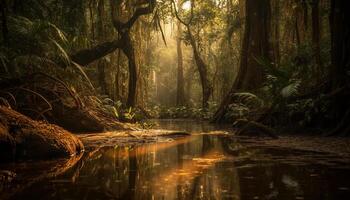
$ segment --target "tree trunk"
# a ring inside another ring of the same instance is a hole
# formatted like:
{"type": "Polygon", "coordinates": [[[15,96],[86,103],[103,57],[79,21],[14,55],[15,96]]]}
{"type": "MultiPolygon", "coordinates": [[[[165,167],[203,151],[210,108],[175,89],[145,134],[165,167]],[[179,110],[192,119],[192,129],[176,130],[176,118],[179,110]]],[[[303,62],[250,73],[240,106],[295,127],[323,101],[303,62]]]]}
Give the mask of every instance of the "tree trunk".
{"type": "Polygon", "coordinates": [[[182,29],[181,24],[179,21],[177,24],[178,31],[177,29],[177,41],[176,39],[177,45],[177,60],[178,64],[177,73],[177,99],[176,103],[178,107],[179,106],[185,105],[184,83],[183,66],[182,44],[181,37],[182,33],[182,29]]]}
{"type": "MultiPolygon", "coordinates": [[[[102,95],[103,94],[109,94],[106,80],[106,75],[105,71],[106,71],[107,64],[105,59],[101,59],[98,63],[98,77],[99,85],[101,88],[102,95]]],[[[103,42],[105,38],[105,31],[104,26],[103,24],[105,19],[104,16],[104,0],[99,0],[98,5],[98,19],[97,23],[98,39],[101,42],[103,42]]]]}
{"type": "Polygon", "coordinates": [[[266,59],[270,61],[271,54],[269,45],[270,29],[270,4],[269,0],[263,0],[256,2],[252,0],[246,0],[246,18],[245,31],[244,35],[242,48],[241,53],[241,62],[240,67],[237,78],[231,90],[231,91],[242,90],[252,90],[256,89],[261,86],[264,81],[264,70],[262,66],[258,63],[257,59],[266,59]]]}
{"type": "Polygon", "coordinates": [[[275,66],[279,66],[280,62],[280,14],[281,16],[280,9],[280,0],[273,0],[273,7],[270,9],[273,9],[273,20],[272,24],[273,30],[273,36],[271,37],[275,38],[273,40],[273,61],[275,64],[275,66]]]}
{"type": "Polygon", "coordinates": [[[349,62],[350,54],[350,25],[349,21],[350,17],[349,7],[345,1],[341,0],[331,0],[331,14],[330,18],[331,36],[331,50],[332,64],[330,69],[330,73],[332,84],[332,88],[333,90],[343,86],[346,82],[348,77],[348,73],[350,70],[350,60],[349,62]]]}
{"type": "Polygon", "coordinates": [[[191,31],[189,26],[187,26],[187,31],[189,36],[190,44],[192,48],[193,52],[193,54],[199,73],[201,82],[202,90],[202,107],[204,108],[208,108],[209,106],[208,102],[210,97],[212,93],[212,87],[208,79],[208,68],[206,64],[201,57],[198,51],[194,37],[191,31]]]}
{"type": "Polygon", "coordinates": [[[313,0],[312,5],[312,35],[313,51],[315,62],[314,72],[317,77],[317,81],[320,82],[321,80],[322,71],[322,67],[320,43],[320,32],[319,5],[319,0],[313,0]]]}
{"type": "Polygon", "coordinates": [[[105,78],[105,75],[106,61],[103,59],[99,61],[98,66],[98,79],[99,85],[101,88],[101,93],[104,94],[108,94],[107,85],[105,78]]]}
{"type": "Polygon", "coordinates": [[[126,32],[122,34],[121,39],[124,43],[124,44],[121,48],[123,52],[126,56],[128,58],[129,76],[128,95],[127,102],[127,106],[130,107],[135,107],[136,103],[136,99],[137,79],[137,69],[134,50],[131,39],[129,35],[129,32],[126,32]]]}
{"type": "Polygon", "coordinates": [[[253,0],[246,0],[246,18],[244,35],[241,53],[241,62],[237,77],[229,93],[223,101],[214,116],[214,121],[217,122],[223,121],[229,105],[232,102],[231,95],[237,91],[248,91],[257,89],[262,86],[265,78],[264,70],[257,60],[262,58],[271,61],[271,55],[269,42],[271,26],[270,21],[270,0],[261,0],[257,1],[253,0]]]}
{"type": "MultiPolygon", "coordinates": [[[[332,92],[340,88],[345,87],[345,91],[348,91],[349,83],[350,59],[350,24],[349,17],[350,19],[349,5],[346,1],[340,0],[332,0],[331,3],[330,28],[331,28],[331,61],[332,63],[330,68],[331,90],[332,92]]],[[[344,92],[337,96],[336,96],[332,102],[332,110],[333,114],[332,117],[337,127],[333,130],[332,130],[330,134],[337,134],[341,133],[345,134],[349,134],[350,128],[350,121],[348,115],[350,111],[350,106],[349,101],[350,97],[348,93],[344,92]]]]}
{"type": "Polygon", "coordinates": [[[2,33],[2,37],[4,44],[8,45],[8,35],[7,18],[7,4],[6,0],[1,0],[0,5],[1,16],[1,20],[2,24],[1,22],[2,33]]]}

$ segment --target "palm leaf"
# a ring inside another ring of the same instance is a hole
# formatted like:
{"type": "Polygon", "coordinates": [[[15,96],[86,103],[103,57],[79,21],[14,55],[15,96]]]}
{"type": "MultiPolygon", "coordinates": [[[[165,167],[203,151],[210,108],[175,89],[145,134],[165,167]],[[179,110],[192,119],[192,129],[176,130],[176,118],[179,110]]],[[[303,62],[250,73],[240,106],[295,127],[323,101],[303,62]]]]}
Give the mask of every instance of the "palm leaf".
{"type": "Polygon", "coordinates": [[[57,49],[59,53],[59,57],[62,58],[65,64],[68,65],[71,63],[71,60],[67,53],[64,49],[58,42],[51,38],[50,37],[50,41],[54,44],[57,49]]]}
{"type": "Polygon", "coordinates": [[[67,42],[68,44],[68,40],[67,37],[66,37],[64,32],[57,27],[56,25],[49,22],[48,23],[49,27],[53,30],[55,34],[62,42],[66,44],[67,42]]]}
{"type": "Polygon", "coordinates": [[[299,88],[301,83],[302,82],[298,80],[294,82],[293,82],[286,86],[281,90],[281,96],[285,98],[286,98],[297,95],[298,93],[299,88]]]}
{"type": "Polygon", "coordinates": [[[72,66],[77,70],[78,70],[78,71],[85,79],[88,83],[90,87],[94,90],[95,90],[93,85],[92,84],[92,83],[87,75],[83,69],[80,65],[74,62],[72,62],[72,66]]]}

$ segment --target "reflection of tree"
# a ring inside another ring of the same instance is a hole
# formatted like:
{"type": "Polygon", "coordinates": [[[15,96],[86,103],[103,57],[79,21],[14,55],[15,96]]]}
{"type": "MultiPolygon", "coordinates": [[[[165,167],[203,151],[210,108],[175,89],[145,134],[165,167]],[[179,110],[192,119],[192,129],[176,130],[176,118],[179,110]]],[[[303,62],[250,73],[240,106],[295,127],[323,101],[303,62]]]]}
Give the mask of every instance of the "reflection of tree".
{"type": "Polygon", "coordinates": [[[211,151],[213,147],[213,145],[211,141],[211,139],[209,135],[203,135],[202,138],[202,156],[211,151]]]}
{"type": "MultiPolygon", "coordinates": [[[[183,162],[184,148],[184,144],[179,144],[177,147],[177,157],[178,167],[180,170],[183,169],[183,162]]],[[[184,199],[184,198],[183,194],[182,194],[185,188],[183,187],[186,185],[182,184],[178,184],[184,181],[182,177],[180,176],[177,181],[178,181],[177,188],[177,198],[180,199],[184,199]]]]}
{"type": "MultiPolygon", "coordinates": [[[[33,185],[43,180],[58,176],[59,175],[64,173],[70,169],[77,164],[77,162],[81,159],[83,154],[78,155],[67,159],[62,159],[50,161],[41,161],[33,163],[25,164],[25,167],[21,167],[16,173],[17,173],[11,183],[0,183],[0,186],[4,185],[9,187],[3,188],[5,190],[3,191],[0,190],[0,199],[4,199],[11,198],[12,196],[20,193],[31,187],[33,185]],[[18,176],[18,181],[17,179],[18,176]]],[[[13,170],[13,168],[10,169],[13,170]]]]}
{"type": "MultiPolygon", "coordinates": [[[[232,166],[229,177],[224,170],[221,178],[218,180],[223,183],[220,184],[229,186],[226,190],[230,191],[231,195],[234,195],[235,199],[241,199],[241,190],[240,175],[238,170],[235,165],[235,163],[232,163],[232,166]]],[[[219,141],[223,150],[223,153],[235,157],[233,158],[238,157],[239,153],[234,149],[238,149],[242,148],[241,144],[237,141],[232,138],[228,137],[221,137],[219,141]]]]}
{"type": "Polygon", "coordinates": [[[137,159],[136,148],[132,148],[129,152],[129,175],[128,173],[129,180],[128,187],[126,191],[122,196],[120,199],[134,199],[135,195],[135,189],[137,176],[138,170],[137,159]]]}

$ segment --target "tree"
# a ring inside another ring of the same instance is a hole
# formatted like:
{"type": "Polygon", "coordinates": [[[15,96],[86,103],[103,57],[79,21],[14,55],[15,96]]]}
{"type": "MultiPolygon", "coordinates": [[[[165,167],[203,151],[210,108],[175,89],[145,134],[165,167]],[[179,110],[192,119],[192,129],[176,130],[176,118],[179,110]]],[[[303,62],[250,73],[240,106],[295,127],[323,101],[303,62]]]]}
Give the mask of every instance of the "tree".
{"type": "Polygon", "coordinates": [[[2,36],[2,37],[4,44],[7,44],[8,42],[8,35],[7,18],[7,5],[6,0],[2,0],[0,3],[1,20],[2,36]]]}
{"type": "MultiPolygon", "coordinates": [[[[180,106],[185,104],[184,80],[183,67],[183,63],[182,44],[182,38],[181,40],[182,34],[182,27],[180,21],[178,21],[177,24],[177,33],[176,37],[177,53],[177,62],[178,66],[177,71],[177,99],[176,103],[179,107],[180,106]]],[[[178,0],[177,5],[179,9],[182,5],[180,0],[178,0]]]]}
{"type": "Polygon", "coordinates": [[[146,15],[152,13],[156,5],[156,0],[142,1],[136,9],[132,16],[125,22],[122,22],[118,17],[116,13],[117,6],[116,4],[120,5],[121,1],[116,2],[112,0],[111,1],[112,8],[111,12],[113,24],[119,35],[118,39],[100,44],[92,48],[82,50],[70,56],[75,63],[85,66],[113,52],[118,48],[122,50],[122,51],[128,59],[129,75],[129,85],[127,103],[128,107],[136,107],[136,99],[137,77],[137,66],[135,60],[135,56],[133,44],[132,40],[130,36],[130,31],[133,26],[140,16],[146,15]]]}
{"type": "MultiPolygon", "coordinates": [[[[99,0],[98,3],[97,9],[98,15],[97,27],[98,37],[98,41],[104,41],[106,37],[105,31],[106,33],[106,31],[103,24],[106,19],[105,18],[105,1],[103,0],[99,0]]],[[[108,94],[108,92],[106,80],[105,71],[107,65],[105,59],[101,59],[98,63],[98,78],[99,84],[101,88],[101,92],[104,94],[108,94]]]]}
{"type": "Polygon", "coordinates": [[[350,14],[347,10],[348,6],[344,1],[340,0],[331,0],[331,13],[330,17],[331,37],[331,50],[332,64],[330,70],[331,80],[333,89],[336,89],[345,85],[348,79],[348,73],[350,70],[350,62],[349,58],[350,54],[350,36],[348,33],[350,32],[349,19],[350,14]]]}
{"type": "Polygon", "coordinates": [[[321,73],[322,67],[321,55],[320,40],[320,25],[319,6],[319,0],[313,0],[312,3],[312,40],[314,56],[313,55],[315,62],[315,66],[313,71],[316,72],[317,78],[319,83],[321,76],[320,78],[322,71],[321,73]]]}
{"type": "Polygon", "coordinates": [[[258,60],[259,59],[263,59],[271,61],[270,44],[269,45],[270,33],[270,0],[261,0],[257,1],[253,0],[245,0],[245,9],[246,17],[242,48],[241,52],[240,67],[237,77],[228,95],[222,102],[218,110],[214,116],[214,121],[222,121],[228,106],[232,102],[231,95],[237,91],[252,91],[262,86],[265,78],[264,70],[258,60]]]}
{"type": "Polygon", "coordinates": [[[194,0],[191,0],[191,14],[190,19],[186,22],[180,18],[180,17],[176,8],[176,6],[174,0],[172,0],[174,6],[175,14],[175,15],[178,20],[182,24],[183,24],[186,28],[190,46],[191,45],[195,62],[196,62],[197,67],[199,72],[202,89],[202,107],[204,108],[208,108],[209,106],[208,102],[213,90],[213,89],[210,82],[208,78],[208,67],[207,65],[202,58],[197,47],[196,41],[191,29],[191,25],[193,18],[193,14],[194,0]]]}
{"type": "Polygon", "coordinates": [[[332,108],[333,110],[335,123],[337,124],[336,128],[331,131],[330,135],[341,133],[348,134],[350,130],[349,121],[350,111],[349,98],[349,94],[345,93],[348,91],[349,86],[350,56],[350,24],[349,20],[350,14],[348,11],[349,7],[345,1],[339,0],[332,0],[331,3],[330,26],[331,30],[331,65],[329,74],[330,74],[331,87],[330,88],[330,94],[333,94],[332,108]]]}

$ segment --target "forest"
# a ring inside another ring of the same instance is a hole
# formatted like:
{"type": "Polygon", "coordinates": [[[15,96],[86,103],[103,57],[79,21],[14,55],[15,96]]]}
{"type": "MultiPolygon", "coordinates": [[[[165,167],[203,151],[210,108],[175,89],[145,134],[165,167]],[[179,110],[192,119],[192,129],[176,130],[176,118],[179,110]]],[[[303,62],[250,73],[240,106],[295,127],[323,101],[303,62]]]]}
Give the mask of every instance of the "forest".
{"type": "Polygon", "coordinates": [[[346,199],[350,196],[350,154],[350,12],[345,0],[0,0],[0,199],[305,199],[346,199]]]}

